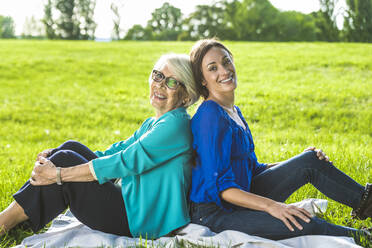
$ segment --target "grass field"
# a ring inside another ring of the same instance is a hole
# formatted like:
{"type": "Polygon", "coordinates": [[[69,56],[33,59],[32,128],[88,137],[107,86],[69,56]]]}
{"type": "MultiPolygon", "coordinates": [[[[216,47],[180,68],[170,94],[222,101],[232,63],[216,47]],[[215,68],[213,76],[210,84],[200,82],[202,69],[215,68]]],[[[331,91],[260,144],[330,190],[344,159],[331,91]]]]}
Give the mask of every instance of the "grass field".
{"type": "MultiPolygon", "coordinates": [[[[94,150],[101,150],[116,141],[124,139],[135,131],[144,119],[153,114],[148,98],[148,77],[154,63],[161,54],[170,52],[188,53],[193,43],[187,42],[118,42],[108,43],[53,41],[28,41],[0,40],[0,210],[4,209],[12,200],[11,195],[18,190],[30,175],[37,153],[47,148],[55,147],[67,139],[78,140],[94,150]]],[[[311,144],[323,149],[338,168],[350,175],[362,185],[372,181],[372,44],[314,43],[267,43],[225,42],[234,54],[238,75],[237,103],[245,116],[255,139],[257,157],[262,162],[271,162],[284,160],[300,152],[311,144]]],[[[325,218],[334,223],[353,227],[372,226],[372,221],[357,221],[350,218],[350,208],[330,200],[325,218]]],[[[309,184],[296,192],[287,202],[292,202],[312,197],[326,198],[309,184]]],[[[8,247],[20,242],[27,232],[16,229],[1,243],[0,247],[8,247]]],[[[190,114],[195,113],[196,105],[189,109],[190,114]]]]}

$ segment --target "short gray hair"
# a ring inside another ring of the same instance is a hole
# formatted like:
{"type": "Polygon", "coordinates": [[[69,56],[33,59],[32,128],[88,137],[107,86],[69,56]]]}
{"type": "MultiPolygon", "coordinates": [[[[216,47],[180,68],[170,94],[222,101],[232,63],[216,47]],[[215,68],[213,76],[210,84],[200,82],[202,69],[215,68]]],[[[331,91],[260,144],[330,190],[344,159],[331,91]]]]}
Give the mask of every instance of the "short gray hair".
{"type": "MultiPolygon", "coordinates": [[[[191,100],[182,106],[186,108],[195,103],[199,99],[200,95],[198,92],[196,84],[194,79],[189,56],[185,54],[179,54],[172,53],[166,54],[161,56],[155,64],[153,69],[158,70],[167,65],[169,70],[173,73],[177,80],[181,81],[185,85],[186,91],[190,99],[191,100]]],[[[152,77],[150,73],[149,82],[150,84],[152,81],[152,77]]]]}

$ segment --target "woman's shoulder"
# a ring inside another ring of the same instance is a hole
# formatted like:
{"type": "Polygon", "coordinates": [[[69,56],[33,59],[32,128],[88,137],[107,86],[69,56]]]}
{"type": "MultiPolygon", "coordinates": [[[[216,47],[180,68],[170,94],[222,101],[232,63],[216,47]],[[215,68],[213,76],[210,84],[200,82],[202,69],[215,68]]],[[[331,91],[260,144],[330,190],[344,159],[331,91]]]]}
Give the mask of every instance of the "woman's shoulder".
{"type": "Polygon", "coordinates": [[[204,101],[198,108],[196,113],[193,118],[201,117],[206,116],[216,117],[225,115],[224,114],[224,111],[220,105],[214,101],[212,100],[206,100],[208,101],[204,101]]]}
{"type": "Polygon", "coordinates": [[[191,118],[190,117],[186,110],[186,109],[181,107],[170,111],[161,116],[158,120],[158,122],[162,122],[178,124],[184,123],[188,124],[191,118]]]}
{"type": "Polygon", "coordinates": [[[188,136],[190,132],[190,116],[189,116],[184,108],[179,108],[168,112],[164,114],[153,123],[151,130],[160,133],[164,134],[163,133],[181,136],[182,134],[186,136],[188,136]]]}
{"type": "Polygon", "coordinates": [[[180,108],[175,109],[166,113],[164,116],[168,116],[172,118],[176,118],[190,120],[190,116],[189,115],[184,107],[180,107],[180,108]]]}
{"type": "Polygon", "coordinates": [[[193,117],[191,121],[191,125],[192,129],[194,128],[198,128],[201,126],[203,126],[207,128],[216,127],[225,127],[230,125],[230,122],[228,117],[226,113],[219,104],[211,100],[207,100],[209,101],[204,101],[199,107],[197,111],[193,117]]]}

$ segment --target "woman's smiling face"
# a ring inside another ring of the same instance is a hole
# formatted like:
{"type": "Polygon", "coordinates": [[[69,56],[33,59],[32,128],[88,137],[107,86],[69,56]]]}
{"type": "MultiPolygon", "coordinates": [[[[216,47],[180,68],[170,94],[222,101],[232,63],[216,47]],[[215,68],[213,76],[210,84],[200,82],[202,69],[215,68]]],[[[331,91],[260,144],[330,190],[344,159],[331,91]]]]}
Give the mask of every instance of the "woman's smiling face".
{"type": "Polygon", "coordinates": [[[203,80],[202,84],[208,89],[210,96],[217,95],[229,92],[234,91],[237,86],[237,83],[235,67],[232,58],[228,52],[224,49],[219,47],[212,47],[205,55],[202,61],[202,66],[203,80]]]}
{"type": "MultiPolygon", "coordinates": [[[[182,102],[187,96],[185,89],[180,85],[175,89],[169,89],[165,84],[165,79],[159,82],[152,80],[150,84],[150,102],[156,110],[158,117],[167,112],[182,106],[182,102]]],[[[165,77],[171,77],[177,80],[177,79],[172,73],[169,69],[167,65],[165,65],[157,71],[161,72],[165,77]]]]}

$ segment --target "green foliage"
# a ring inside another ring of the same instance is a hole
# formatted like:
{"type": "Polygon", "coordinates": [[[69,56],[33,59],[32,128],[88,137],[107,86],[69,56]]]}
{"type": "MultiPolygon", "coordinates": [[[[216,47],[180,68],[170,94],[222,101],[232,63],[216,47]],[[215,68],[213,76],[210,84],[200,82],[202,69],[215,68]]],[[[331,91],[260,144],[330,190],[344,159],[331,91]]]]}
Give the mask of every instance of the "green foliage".
{"type": "Polygon", "coordinates": [[[151,40],[153,39],[152,30],[148,27],[145,28],[138,24],[136,24],[129,30],[128,31],[124,39],[127,40],[151,40]]]}
{"type": "Polygon", "coordinates": [[[338,0],[320,0],[322,10],[308,15],[294,11],[280,11],[273,6],[269,0],[220,0],[211,5],[200,5],[196,6],[196,10],[192,13],[186,19],[182,19],[182,14],[180,10],[166,3],[160,8],[155,10],[152,14],[152,19],[148,21],[148,25],[145,27],[138,25],[133,26],[126,35],[126,39],[133,40],[196,40],[208,37],[216,36],[223,40],[267,41],[313,41],[317,40],[328,41],[338,41],[340,33],[336,25],[336,14],[335,5],[338,0]]]}
{"type": "Polygon", "coordinates": [[[347,13],[345,17],[344,24],[345,30],[344,30],[346,41],[362,42],[372,42],[372,0],[347,0],[346,2],[348,6],[347,13]]]}
{"type": "Polygon", "coordinates": [[[57,39],[80,40],[94,39],[94,35],[96,24],[93,19],[95,4],[95,0],[48,0],[44,7],[44,17],[43,21],[45,25],[46,34],[49,39],[57,39]],[[58,15],[58,18],[54,17],[58,15]]]}
{"type": "Polygon", "coordinates": [[[277,26],[275,21],[277,16],[279,12],[276,8],[274,8],[268,0],[244,0],[241,2],[237,1],[238,5],[235,14],[230,17],[234,18],[232,29],[234,29],[237,35],[237,40],[251,40],[260,41],[275,40],[277,26]]]}
{"type": "Polygon", "coordinates": [[[56,28],[56,25],[53,19],[52,9],[53,10],[52,0],[48,0],[44,6],[44,17],[42,20],[43,23],[45,27],[45,33],[48,39],[56,39],[57,37],[57,36],[54,29],[56,28]]]}
{"type": "MultiPolygon", "coordinates": [[[[80,35],[76,37],[79,39],[86,40],[90,39],[94,39],[94,35],[96,27],[97,26],[93,18],[94,14],[95,4],[96,6],[96,0],[77,0],[76,15],[77,16],[76,23],[77,23],[80,30],[80,35]]],[[[67,0],[62,0],[65,1],[67,0]]]]}
{"type": "Polygon", "coordinates": [[[128,31],[125,37],[126,40],[177,40],[179,35],[182,33],[182,15],[181,10],[173,6],[166,2],[161,7],[154,10],[152,17],[148,22],[146,27],[142,27],[141,25],[135,25],[130,29],[128,31]]]}
{"type": "MultiPolygon", "coordinates": [[[[280,11],[273,6],[269,0],[218,0],[210,5],[198,5],[195,11],[184,19],[181,10],[166,2],[161,7],[154,10],[151,17],[146,26],[136,25],[129,29],[124,38],[126,40],[196,40],[208,37],[216,36],[223,40],[262,41],[345,41],[372,42],[372,0],[347,0],[348,7],[344,12],[345,18],[343,30],[339,30],[336,24],[336,18],[340,11],[336,7],[339,0],[318,0],[321,7],[319,11],[308,14],[292,11],[280,11]]],[[[95,0],[48,0],[44,7],[44,17],[45,33],[49,39],[94,39],[94,33],[96,25],[93,19],[95,0]]],[[[119,40],[121,36],[120,22],[121,18],[118,4],[112,3],[111,8],[114,18],[113,38],[119,40]]]]}
{"type": "MultiPolygon", "coordinates": [[[[277,37],[276,39],[280,41],[314,41],[317,39],[314,19],[310,15],[306,15],[299,12],[293,11],[282,12],[278,15],[278,19],[277,23],[279,23],[276,34],[273,34],[277,37]]],[[[275,37],[270,37],[271,39],[275,39],[275,37]]]]}
{"type": "MultiPolygon", "coordinates": [[[[193,43],[189,42],[133,42],[127,41],[110,43],[55,41],[0,40],[0,210],[4,209],[12,200],[12,194],[18,190],[29,177],[37,154],[44,149],[56,146],[69,139],[81,141],[93,150],[103,150],[113,143],[129,136],[139,127],[143,120],[154,113],[148,99],[148,77],[153,65],[162,53],[188,53],[193,43]]],[[[278,43],[226,42],[233,54],[238,74],[238,86],[235,103],[241,108],[254,136],[257,155],[260,162],[282,161],[297,154],[310,145],[314,145],[323,149],[337,167],[363,185],[367,182],[372,182],[372,128],[372,44],[318,43],[278,43]]],[[[371,221],[359,221],[350,219],[350,208],[329,199],[329,207],[324,217],[332,223],[359,228],[372,225],[371,221]]],[[[288,203],[312,197],[327,198],[310,185],[306,185],[291,196],[288,203]]],[[[16,228],[0,246],[6,248],[30,233],[16,228]]],[[[190,114],[195,113],[196,105],[189,109],[190,114]]]]}
{"type": "Polygon", "coordinates": [[[9,16],[1,16],[0,14],[0,38],[14,38],[15,36],[15,27],[13,19],[9,16]]]}
{"type": "Polygon", "coordinates": [[[204,38],[216,36],[222,39],[231,39],[235,36],[231,35],[232,29],[227,28],[225,24],[226,16],[225,10],[221,4],[217,4],[212,6],[206,5],[200,5],[196,6],[196,10],[184,21],[184,32],[183,36],[179,37],[180,40],[196,40],[204,38]]]}
{"type": "Polygon", "coordinates": [[[154,39],[159,40],[176,40],[181,31],[182,27],[181,28],[182,22],[182,14],[180,9],[173,6],[166,2],[159,8],[155,9],[152,14],[152,18],[149,20],[147,25],[151,30],[153,34],[154,39]]]}

